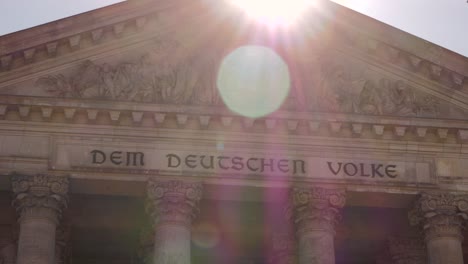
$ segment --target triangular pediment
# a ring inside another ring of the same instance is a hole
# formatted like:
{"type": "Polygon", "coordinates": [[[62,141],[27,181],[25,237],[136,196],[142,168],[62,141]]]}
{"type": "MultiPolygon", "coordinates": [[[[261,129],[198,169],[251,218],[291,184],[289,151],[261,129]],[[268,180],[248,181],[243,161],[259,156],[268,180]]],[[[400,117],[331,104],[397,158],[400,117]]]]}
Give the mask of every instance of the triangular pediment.
{"type": "MultiPolygon", "coordinates": [[[[291,87],[290,96],[279,110],[283,112],[320,113],[335,113],[368,116],[383,116],[452,119],[467,119],[468,95],[465,90],[464,66],[459,63],[453,65],[452,71],[446,61],[443,66],[435,64],[433,51],[427,59],[392,46],[399,43],[385,43],[380,34],[373,36],[373,32],[359,32],[355,26],[344,25],[346,20],[362,23],[366,19],[370,21],[370,31],[377,22],[331,4],[326,11],[309,20],[311,29],[279,36],[273,41],[266,39],[270,33],[258,33],[254,40],[256,28],[240,34],[232,15],[224,24],[204,30],[199,28],[200,18],[184,18],[184,23],[174,24],[183,13],[169,11],[151,21],[149,29],[138,28],[142,13],[128,18],[136,23],[132,29],[122,22],[113,25],[109,34],[120,35],[93,42],[98,33],[105,35],[105,31],[90,30],[89,41],[83,32],[77,40],[82,48],[60,53],[60,43],[57,43],[56,54],[42,60],[38,58],[18,66],[12,65],[0,73],[0,94],[20,97],[63,98],[87,101],[120,102],[161,105],[183,105],[224,108],[216,86],[216,74],[223,57],[232,49],[241,45],[256,44],[269,46],[277,51],[288,63],[291,76],[291,87]],[[289,34],[295,35],[291,43],[283,44],[282,39],[289,34]],[[330,19],[330,10],[343,16],[330,19]],[[316,24],[326,25],[319,31],[316,24]],[[194,36],[195,26],[200,34],[194,36]],[[237,39],[231,36],[235,33],[239,35],[237,39]]],[[[211,12],[204,17],[204,23],[219,24],[219,18],[211,12]]],[[[22,50],[23,56],[33,56],[41,51],[37,49],[22,50]]],[[[386,25],[386,30],[393,34],[399,33],[401,39],[402,33],[386,25]]],[[[159,10],[152,8],[154,13],[161,14],[159,10]]],[[[142,12],[142,5],[134,8],[142,12]]],[[[68,38],[68,45],[72,44],[73,39],[68,38]]],[[[80,15],[72,19],[79,22],[80,15]]],[[[436,45],[424,43],[432,48],[436,45]]],[[[407,35],[414,42],[415,37],[407,35]]]]}

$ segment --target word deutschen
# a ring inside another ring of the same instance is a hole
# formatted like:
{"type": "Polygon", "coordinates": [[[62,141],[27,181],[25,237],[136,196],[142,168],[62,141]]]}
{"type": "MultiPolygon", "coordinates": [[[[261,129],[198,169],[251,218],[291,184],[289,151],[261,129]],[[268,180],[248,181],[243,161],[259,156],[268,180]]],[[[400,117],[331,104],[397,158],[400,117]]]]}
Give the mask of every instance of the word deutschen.
{"type": "Polygon", "coordinates": [[[209,170],[213,169],[226,170],[243,171],[247,170],[253,172],[272,172],[272,173],[276,172],[298,174],[305,174],[306,172],[304,160],[296,159],[285,159],[261,158],[251,157],[247,158],[239,156],[224,156],[202,155],[188,154],[190,155],[180,156],[176,154],[166,154],[168,168],[176,168],[205,169],[209,170]]]}

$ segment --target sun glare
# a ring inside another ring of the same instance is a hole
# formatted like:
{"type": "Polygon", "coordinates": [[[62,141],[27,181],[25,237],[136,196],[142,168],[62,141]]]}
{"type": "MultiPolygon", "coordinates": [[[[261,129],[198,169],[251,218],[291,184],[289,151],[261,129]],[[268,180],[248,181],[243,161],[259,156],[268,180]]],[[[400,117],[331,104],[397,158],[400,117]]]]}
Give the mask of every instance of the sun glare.
{"type": "Polygon", "coordinates": [[[287,0],[289,1],[281,0],[228,0],[233,4],[246,12],[248,16],[270,26],[288,26],[292,24],[310,7],[311,7],[314,0],[287,0]]]}

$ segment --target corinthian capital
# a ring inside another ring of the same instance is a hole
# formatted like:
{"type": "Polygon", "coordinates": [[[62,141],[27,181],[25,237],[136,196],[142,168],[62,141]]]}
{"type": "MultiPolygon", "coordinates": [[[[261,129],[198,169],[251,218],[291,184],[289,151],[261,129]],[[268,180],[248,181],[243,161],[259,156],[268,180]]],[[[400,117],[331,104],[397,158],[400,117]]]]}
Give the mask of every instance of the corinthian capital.
{"type": "Polygon", "coordinates": [[[62,209],[67,206],[68,178],[55,176],[41,175],[12,175],[12,189],[15,197],[13,204],[22,217],[26,213],[31,213],[31,210],[38,212],[35,208],[46,208],[56,212],[60,215],[62,209]]]}
{"type": "Polygon", "coordinates": [[[147,192],[148,198],[147,209],[153,218],[155,224],[174,224],[183,225],[190,227],[192,221],[196,216],[198,212],[198,204],[202,196],[202,190],[203,188],[201,183],[194,183],[179,181],[159,181],[151,179],[148,184],[147,192]]]}
{"type": "Polygon", "coordinates": [[[408,214],[410,222],[413,225],[422,224],[425,231],[426,241],[438,237],[446,237],[448,236],[455,237],[461,240],[462,239],[461,230],[465,220],[468,219],[468,196],[464,195],[457,195],[445,193],[423,193],[416,202],[414,208],[408,214]]]}
{"type": "Polygon", "coordinates": [[[341,219],[340,210],[345,204],[345,190],[327,189],[319,187],[306,188],[298,187],[294,187],[290,193],[291,205],[293,209],[291,213],[294,217],[294,220],[298,227],[298,233],[310,229],[325,229],[334,232],[335,224],[341,219]]]}

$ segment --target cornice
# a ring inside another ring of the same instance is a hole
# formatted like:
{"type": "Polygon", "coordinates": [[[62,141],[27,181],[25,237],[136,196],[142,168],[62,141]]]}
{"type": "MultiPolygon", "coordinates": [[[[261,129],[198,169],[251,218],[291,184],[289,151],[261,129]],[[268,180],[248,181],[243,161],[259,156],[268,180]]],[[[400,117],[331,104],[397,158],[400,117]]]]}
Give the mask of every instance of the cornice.
{"type": "Polygon", "coordinates": [[[158,11],[164,10],[176,5],[177,1],[159,1],[157,5],[153,1],[147,0],[133,1],[129,0],[121,3],[38,26],[33,28],[10,34],[0,37],[0,72],[6,72],[42,61],[58,58],[67,54],[74,53],[81,49],[95,46],[115,40],[119,40],[124,36],[129,36],[144,31],[151,30],[148,26],[154,19],[158,11]]]}
{"type": "Polygon", "coordinates": [[[204,131],[208,130],[222,133],[226,131],[256,134],[269,134],[303,136],[322,136],[339,138],[362,139],[380,139],[412,142],[441,143],[445,145],[464,143],[468,142],[468,124],[463,120],[446,120],[427,118],[381,116],[373,115],[341,114],[328,113],[279,111],[273,116],[264,118],[254,119],[238,116],[221,106],[211,106],[155,104],[120,102],[90,100],[85,102],[77,99],[64,99],[11,96],[1,96],[0,101],[0,122],[18,121],[26,124],[30,122],[47,124],[79,124],[89,126],[90,129],[104,125],[117,128],[151,128],[190,129],[204,131]]]}
{"type": "MultiPolygon", "coordinates": [[[[416,62],[418,57],[422,61],[426,61],[466,76],[468,75],[468,58],[442,47],[418,37],[394,27],[340,5],[326,0],[322,0],[321,5],[324,15],[329,17],[333,16],[334,20],[339,27],[350,30],[352,35],[353,33],[365,38],[360,40],[362,45],[367,45],[371,49],[378,48],[381,43],[417,57],[413,58],[416,62]]],[[[340,32],[346,34],[346,32],[340,32]]]]}

